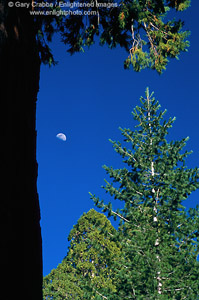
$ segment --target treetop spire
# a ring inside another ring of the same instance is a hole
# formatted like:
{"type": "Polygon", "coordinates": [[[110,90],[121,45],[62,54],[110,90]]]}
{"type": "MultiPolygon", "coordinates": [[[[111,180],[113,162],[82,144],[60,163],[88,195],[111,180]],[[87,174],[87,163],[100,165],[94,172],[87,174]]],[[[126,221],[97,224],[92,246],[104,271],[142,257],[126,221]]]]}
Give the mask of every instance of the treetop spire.
{"type": "Polygon", "coordinates": [[[167,141],[166,137],[176,118],[166,120],[164,116],[166,111],[160,110],[160,104],[147,89],[144,97],[140,98],[141,105],[136,107],[133,111],[133,117],[138,123],[135,130],[125,128],[121,130],[124,140],[130,147],[124,146],[121,142],[111,141],[115,150],[123,158],[124,168],[116,169],[106,166],[104,168],[109,176],[111,181],[106,180],[103,189],[115,200],[120,200],[121,204],[117,209],[112,209],[116,204],[111,201],[107,204],[94,195],[90,195],[97,206],[104,212],[108,212],[108,216],[120,219],[120,224],[116,238],[120,240],[124,255],[121,260],[121,264],[116,266],[117,270],[117,292],[112,299],[187,299],[191,300],[198,298],[199,290],[195,283],[199,275],[197,258],[198,254],[199,236],[198,228],[199,222],[199,207],[188,210],[182,204],[194,190],[199,189],[199,175],[198,168],[190,169],[186,166],[186,157],[191,153],[183,150],[188,138],[177,141],[167,141]]]}

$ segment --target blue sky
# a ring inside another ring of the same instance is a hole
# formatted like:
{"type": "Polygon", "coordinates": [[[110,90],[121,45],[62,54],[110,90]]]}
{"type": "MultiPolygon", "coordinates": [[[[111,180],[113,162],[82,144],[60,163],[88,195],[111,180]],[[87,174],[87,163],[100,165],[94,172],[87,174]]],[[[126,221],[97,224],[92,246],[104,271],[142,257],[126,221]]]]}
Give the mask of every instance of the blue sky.
{"type": "MultiPolygon", "coordinates": [[[[140,73],[136,73],[132,70],[123,70],[123,62],[127,55],[125,51],[119,48],[110,51],[107,47],[94,46],[84,53],[80,53],[73,56],[67,55],[65,47],[56,36],[51,46],[56,60],[60,61],[57,66],[50,68],[42,66],[41,70],[40,89],[37,105],[37,158],[39,165],[38,188],[41,210],[41,220],[43,243],[44,276],[46,275],[61,262],[67,252],[68,243],[67,238],[72,227],[83,213],[95,206],[89,196],[88,191],[105,198],[105,194],[101,188],[106,176],[105,171],[101,167],[105,164],[117,168],[121,162],[121,158],[115,153],[108,139],[123,141],[118,126],[133,128],[135,124],[131,115],[133,108],[138,105],[140,96],[144,95],[146,87],[155,92],[155,96],[159,101],[163,109],[167,108],[166,118],[176,116],[177,120],[170,132],[170,138],[176,140],[189,136],[190,138],[187,148],[194,151],[187,162],[188,167],[199,166],[199,120],[198,116],[199,108],[199,99],[198,94],[199,78],[198,74],[199,66],[198,55],[199,51],[198,30],[198,21],[199,1],[192,1],[192,7],[182,14],[186,22],[186,28],[192,32],[190,38],[191,46],[188,53],[181,54],[179,61],[172,60],[164,73],[160,76],[152,70],[145,70],[140,73]],[[66,142],[58,140],[56,136],[60,131],[67,135],[66,142]]],[[[190,196],[187,206],[194,206],[199,203],[199,191],[190,196]]]]}

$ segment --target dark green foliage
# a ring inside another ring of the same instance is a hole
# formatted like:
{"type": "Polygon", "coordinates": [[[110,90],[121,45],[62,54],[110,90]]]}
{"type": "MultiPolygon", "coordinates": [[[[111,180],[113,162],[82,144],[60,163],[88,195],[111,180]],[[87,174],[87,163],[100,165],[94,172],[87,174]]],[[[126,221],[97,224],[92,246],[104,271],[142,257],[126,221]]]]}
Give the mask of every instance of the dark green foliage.
{"type": "Polygon", "coordinates": [[[74,300],[81,300],[83,295],[82,292],[81,288],[79,284],[79,278],[75,273],[75,269],[71,266],[67,260],[68,259],[64,259],[62,263],[58,265],[57,269],[53,269],[50,274],[45,277],[44,276],[43,285],[43,294],[44,300],[50,299],[57,300],[69,299],[74,300]]]}
{"type": "Polygon", "coordinates": [[[125,299],[146,300],[166,300],[199,299],[199,263],[198,259],[199,251],[199,206],[187,210],[183,203],[193,191],[199,188],[199,168],[189,169],[186,165],[186,158],[191,152],[183,151],[188,138],[177,141],[167,141],[168,130],[173,126],[175,118],[164,119],[165,111],[161,111],[159,103],[146,90],[146,99],[140,98],[141,106],[136,106],[132,114],[137,123],[135,130],[127,129],[120,129],[128,148],[121,143],[112,141],[114,149],[123,159],[125,167],[120,169],[104,166],[105,170],[112,180],[104,185],[104,190],[124,205],[114,211],[111,203],[105,204],[103,200],[91,195],[96,205],[109,215],[120,219],[119,229],[115,230],[105,216],[92,209],[81,217],[70,233],[69,237],[70,245],[68,253],[63,262],[44,279],[44,299],[89,299],[98,299],[121,300],[125,299]]]}
{"type": "Polygon", "coordinates": [[[111,182],[106,181],[104,188],[114,199],[120,200],[123,206],[114,211],[111,203],[105,204],[103,200],[91,195],[96,205],[109,215],[120,219],[119,229],[115,230],[105,216],[92,209],[81,217],[70,233],[69,237],[70,245],[68,253],[63,262],[44,279],[44,299],[101,299],[118,300],[129,299],[142,300],[199,299],[199,264],[198,260],[199,248],[199,206],[186,210],[183,203],[193,191],[199,188],[199,168],[189,169],[186,165],[186,158],[191,152],[183,151],[188,138],[177,141],[167,141],[168,130],[173,126],[175,118],[164,119],[165,111],[161,111],[159,103],[146,90],[146,99],[140,98],[141,106],[136,106],[132,114],[137,123],[135,130],[127,129],[120,129],[124,138],[124,142],[131,146],[127,148],[122,143],[112,141],[114,149],[123,159],[125,167],[120,169],[104,166],[104,168],[111,178],[111,182]]]}
{"type": "MultiPolygon", "coordinates": [[[[128,52],[128,56],[124,63],[124,67],[128,69],[132,64],[134,71],[139,71],[145,68],[155,69],[160,74],[165,68],[170,58],[178,58],[181,51],[187,51],[189,44],[187,40],[189,32],[182,30],[184,24],[182,20],[177,21],[170,18],[169,12],[174,10],[179,11],[183,11],[190,6],[190,0],[145,0],[117,1],[99,0],[101,2],[88,0],[80,0],[81,7],[70,8],[71,12],[77,10],[81,13],[77,15],[71,14],[67,16],[62,15],[56,18],[53,14],[55,10],[61,12],[65,9],[56,7],[44,9],[51,11],[52,15],[42,18],[37,17],[35,20],[38,33],[38,43],[42,61],[51,64],[55,62],[47,43],[51,40],[53,32],[61,32],[62,41],[68,46],[68,52],[72,54],[81,51],[94,44],[97,39],[101,45],[107,44],[109,48],[114,48],[118,45],[123,48],[128,52]]],[[[74,1],[70,1],[72,6],[74,1]]]]}
{"type": "MultiPolygon", "coordinates": [[[[54,59],[54,57],[49,45],[52,40],[53,35],[56,33],[60,32],[61,20],[63,19],[59,17],[55,17],[55,15],[51,14],[52,12],[56,10],[56,11],[60,10],[58,8],[46,7],[40,8],[42,7],[35,7],[34,10],[35,12],[39,11],[45,12],[43,13],[49,12],[49,16],[36,15],[34,18],[34,23],[35,27],[34,29],[36,37],[37,43],[38,51],[40,55],[41,62],[44,64],[48,64],[49,66],[54,65],[57,63],[54,59]]],[[[51,3],[52,3],[56,1],[52,1],[51,3]]]]}
{"type": "Polygon", "coordinates": [[[146,99],[141,98],[141,107],[137,106],[132,113],[134,118],[138,123],[135,131],[128,129],[120,129],[129,148],[124,147],[120,142],[112,142],[115,150],[122,158],[126,167],[120,169],[104,166],[112,181],[110,183],[106,181],[105,191],[123,203],[123,207],[115,211],[112,208],[112,203],[107,204],[92,195],[96,205],[111,216],[120,217],[120,225],[115,238],[122,244],[122,256],[120,261],[115,264],[117,292],[107,295],[108,299],[152,299],[156,300],[163,299],[199,299],[199,263],[197,259],[199,252],[199,207],[187,211],[182,203],[194,191],[199,188],[199,168],[192,169],[186,168],[186,157],[191,153],[183,150],[188,138],[177,141],[168,142],[166,138],[168,131],[172,126],[175,119],[164,120],[165,111],[160,111],[160,104],[146,90],[146,99]]]}
{"type": "Polygon", "coordinates": [[[114,272],[111,267],[116,260],[120,257],[120,244],[113,241],[112,238],[116,231],[104,215],[97,212],[92,208],[88,213],[83,214],[71,231],[68,239],[70,243],[68,254],[61,264],[47,276],[44,279],[44,287],[43,291],[45,300],[50,299],[54,299],[58,300],[65,299],[97,299],[101,299],[101,290],[107,294],[116,291],[115,280],[113,274],[114,272]]]}

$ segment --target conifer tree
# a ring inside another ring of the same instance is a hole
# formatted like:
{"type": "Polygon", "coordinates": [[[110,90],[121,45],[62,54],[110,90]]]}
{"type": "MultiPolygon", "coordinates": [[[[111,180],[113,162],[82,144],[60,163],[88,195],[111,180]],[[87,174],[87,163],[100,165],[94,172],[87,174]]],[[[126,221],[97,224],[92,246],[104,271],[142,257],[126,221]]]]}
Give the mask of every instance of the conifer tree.
{"type": "Polygon", "coordinates": [[[114,271],[111,267],[113,261],[120,257],[120,244],[112,240],[116,230],[115,230],[106,216],[92,209],[87,213],[83,214],[71,231],[68,238],[70,245],[68,253],[64,260],[56,269],[52,270],[50,274],[44,278],[44,285],[43,292],[45,300],[50,299],[54,299],[58,300],[67,299],[75,300],[82,299],[103,299],[103,293],[109,294],[116,291],[114,276],[114,271]]]}
{"type": "Polygon", "coordinates": [[[18,279],[17,272],[13,275],[15,287],[10,292],[10,299],[15,298],[17,289],[21,299],[29,293],[29,299],[42,300],[42,242],[41,238],[39,201],[37,192],[36,129],[36,104],[39,87],[40,69],[41,63],[52,65],[56,63],[52,52],[49,47],[53,34],[59,32],[68,50],[71,54],[79,51],[99,40],[102,45],[106,44],[111,48],[118,46],[123,47],[129,54],[124,64],[127,69],[131,64],[136,72],[147,67],[154,69],[160,73],[165,69],[169,58],[177,58],[182,51],[186,51],[189,44],[187,40],[188,32],[184,29],[182,20],[175,21],[168,15],[169,11],[183,11],[190,6],[190,0],[139,0],[126,1],[98,0],[61,1],[49,0],[36,1],[28,0],[24,3],[16,0],[12,1],[1,0],[0,11],[0,68],[3,75],[1,81],[1,91],[4,96],[1,109],[6,115],[6,121],[2,119],[1,127],[5,142],[2,147],[2,153],[1,170],[3,174],[13,174],[3,176],[1,191],[5,190],[6,199],[2,204],[3,215],[1,219],[3,231],[2,240],[2,248],[4,258],[2,265],[5,281],[1,284],[9,289],[8,277],[10,269],[16,270],[20,268],[24,271],[22,276],[18,279]],[[68,14],[70,12],[57,7],[74,3],[80,5],[80,15],[68,14]],[[33,259],[27,264],[30,252],[33,259]],[[18,260],[13,257],[12,252],[17,253],[18,260]],[[28,267],[30,276],[26,276],[28,267]]]}
{"type": "Polygon", "coordinates": [[[117,289],[116,293],[106,294],[107,299],[166,300],[199,299],[199,263],[198,259],[199,249],[199,206],[187,210],[183,203],[193,191],[199,188],[199,168],[189,169],[186,165],[186,159],[190,152],[183,150],[189,138],[185,138],[180,141],[168,141],[166,137],[176,118],[163,119],[166,111],[161,111],[159,103],[147,89],[145,98],[141,97],[141,106],[137,106],[132,113],[134,120],[138,123],[134,131],[130,129],[120,129],[125,141],[131,147],[127,148],[119,142],[111,141],[115,150],[123,159],[125,167],[119,169],[103,166],[111,179],[103,188],[115,199],[120,200],[123,205],[113,211],[112,202],[107,204],[94,195],[90,195],[97,206],[109,215],[120,219],[120,227],[114,238],[122,243],[122,257],[120,261],[115,263],[117,289]]]}
{"type": "Polygon", "coordinates": [[[75,270],[69,263],[66,257],[62,262],[63,263],[59,264],[57,268],[52,270],[48,275],[44,277],[43,282],[43,299],[46,300],[61,300],[65,299],[76,300],[81,300],[83,295],[82,291],[79,284],[79,277],[75,275],[75,270]]]}

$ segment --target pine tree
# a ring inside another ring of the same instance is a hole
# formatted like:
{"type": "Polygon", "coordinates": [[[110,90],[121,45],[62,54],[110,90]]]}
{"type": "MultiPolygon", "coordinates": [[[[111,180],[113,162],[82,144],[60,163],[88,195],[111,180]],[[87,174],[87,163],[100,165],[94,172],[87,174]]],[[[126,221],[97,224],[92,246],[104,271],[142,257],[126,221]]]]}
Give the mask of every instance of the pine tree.
{"type": "MultiPolygon", "coordinates": [[[[28,9],[24,7],[18,7],[16,0],[9,3],[5,0],[1,0],[0,11],[1,26],[0,35],[0,68],[3,75],[1,81],[1,90],[4,97],[1,110],[6,113],[7,122],[2,119],[1,126],[5,142],[2,147],[3,151],[1,165],[2,174],[13,174],[4,176],[1,189],[5,190],[6,200],[2,205],[3,216],[1,220],[4,233],[1,240],[4,259],[2,267],[4,278],[9,277],[9,269],[17,270],[20,268],[25,271],[19,279],[16,271],[14,284],[17,288],[10,291],[10,298],[15,297],[17,289],[21,299],[28,294],[31,299],[42,300],[42,247],[40,223],[40,211],[36,184],[37,178],[36,143],[36,104],[39,87],[40,63],[52,65],[56,62],[49,46],[54,33],[61,32],[62,40],[67,46],[70,53],[81,51],[86,47],[92,45],[99,36],[100,44],[106,44],[111,48],[122,46],[128,53],[128,57],[125,62],[125,68],[132,66],[137,71],[147,67],[154,69],[160,73],[165,69],[169,58],[177,58],[181,51],[186,51],[189,44],[187,40],[188,32],[183,30],[183,21],[169,20],[168,10],[180,12],[190,7],[190,0],[161,0],[151,1],[147,0],[117,1],[101,0],[101,2],[80,0],[79,3],[94,4],[95,7],[81,9],[82,15],[58,17],[57,1],[52,0],[49,7],[45,5],[37,6],[35,1],[27,0],[28,9]],[[27,264],[29,253],[32,253],[31,265],[27,264]],[[17,260],[12,256],[13,252],[17,253],[17,260]],[[112,3],[117,3],[118,7],[111,7],[112,3]],[[98,8],[99,2],[106,5],[98,8]],[[97,15],[92,15],[93,11],[97,11],[97,15]],[[26,276],[28,268],[30,276],[26,276]],[[83,13],[88,9],[88,14],[83,13]],[[54,2],[54,8],[50,7],[54,2]]],[[[44,0],[37,4],[50,4],[44,0]]],[[[9,287],[7,280],[1,285],[9,287]]]]}
{"type": "Polygon", "coordinates": [[[69,252],[61,264],[47,276],[44,279],[44,287],[43,291],[45,300],[50,299],[54,299],[58,300],[65,299],[97,299],[102,299],[103,295],[101,292],[108,294],[116,291],[114,276],[114,271],[111,267],[114,261],[120,258],[120,244],[112,240],[116,230],[113,227],[108,219],[103,214],[99,213],[92,208],[88,213],[83,214],[71,231],[68,238],[70,242],[69,252]]]}
{"type": "Polygon", "coordinates": [[[186,165],[186,159],[190,152],[183,150],[189,138],[185,138],[180,141],[168,141],[166,137],[176,118],[163,119],[166,111],[161,111],[159,103],[147,89],[145,98],[141,97],[141,106],[137,106],[132,113],[134,118],[138,123],[135,130],[127,129],[120,129],[124,137],[124,141],[130,145],[129,149],[119,142],[111,141],[116,152],[121,156],[126,167],[118,169],[111,167],[103,166],[111,178],[111,182],[106,181],[104,188],[114,199],[120,200],[123,206],[114,211],[112,207],[112,201],[107,204],[94,195],[90,195],[96,205],[109,215],[120,219],[120,225],[115,238],[121,242],[122,248],[122,258],[120,262],[115,264],[117,283],[117,292],[107,295],[107,299],[144,299],[165,300],[176,299],[199,299],[199,261],[197,260],[199,252],[199,206],[187,210],[183,203],[193,191],[199,188],[199,168],[189,169],[186,165]]]}

